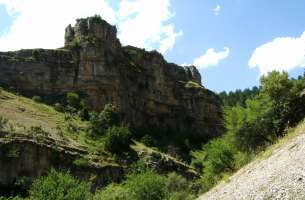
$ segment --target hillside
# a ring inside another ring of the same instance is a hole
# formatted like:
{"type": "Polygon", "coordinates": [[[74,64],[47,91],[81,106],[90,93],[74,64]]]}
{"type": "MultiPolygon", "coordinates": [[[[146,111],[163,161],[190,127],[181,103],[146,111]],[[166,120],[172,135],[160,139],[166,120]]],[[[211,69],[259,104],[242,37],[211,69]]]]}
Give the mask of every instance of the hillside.
{"type": "Polygon", "coordinates": [[[276,144],[270,147],[264,152],[258,155],[255,160],[241,169],[225,181],[221,183],[205,194],[200,197],[199,200],[233,200],[276,199],[287,200],[285,199],[301,200],[305,198],[305,194],[304,190],[305,186],[305,162],[304,158],[305,148],[305,122],[302,123],[292,130],[276,144]]]}
{"type": "Polygon", "coordinates": [[[122,180],[124,176],[130,169],[133,163],[140,159],[144,160],[150,166],[155,169],[160,173],[166,173],[174,171],[190,179],[200,176],[190,166],[168,155],[134,140],[131,146],[130,156],[124,155],[117,157],[104,149],[104,143],[103,138],[99,138],[89,137],[85,131],[89,121],[82,121],[76,116],[70,116],[66,113],[58,112],[52,107],[25,97],[14,94],[1,89],[0,94],[0,182],[0,195],[10,194],[20,190],[16,184],[19,180],[23,180],[25,176],[31,180],[45,174],[52,168],[63,170],[68,170],[74,175],[82,180],[90,181],[94,188],[108,184],[110,182],[117,182],[122,180]]]}

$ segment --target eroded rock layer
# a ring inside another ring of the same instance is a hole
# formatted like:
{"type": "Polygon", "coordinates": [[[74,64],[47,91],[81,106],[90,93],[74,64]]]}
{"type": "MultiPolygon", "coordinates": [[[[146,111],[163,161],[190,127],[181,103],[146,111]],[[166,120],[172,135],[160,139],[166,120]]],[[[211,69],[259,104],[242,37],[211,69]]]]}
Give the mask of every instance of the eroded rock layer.
{"type": "Polygon", "coordinates": [[[32,92],[36,94],[47,95],[62,94],[69,91],[75,91],[83,93],[92,109],[99,110],[107,103],[114,103],[119,109],[123,120],[134,128],[155,127],[176,132],[195,132],[205,137],[219,135],[222,129],[222,121],[220,105],[220,99],[212,92],[204,88],[201,84],[201,77],[195,66],[183,67],[165,61],[162,55],[155,51],[148,52],[143,49],[128,46],[122,47],[116,35],[116,28],[105,21],[95,17],[79,19],[74,27],[70,25],[66,28],[65,41],[65,47],[53,50],[39,49],[0,53],[0,82],[24,92],[32,92]]]}

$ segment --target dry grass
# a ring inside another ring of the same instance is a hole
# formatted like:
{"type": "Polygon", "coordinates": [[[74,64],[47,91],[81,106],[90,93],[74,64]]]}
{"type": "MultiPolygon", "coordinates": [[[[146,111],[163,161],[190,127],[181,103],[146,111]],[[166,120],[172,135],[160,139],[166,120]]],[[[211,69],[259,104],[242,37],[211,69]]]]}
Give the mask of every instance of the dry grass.
{"type": "Polygon", "coordinates": [[[34,102],[33,100],[29,99],[19,96],[13,94],[5,91],[0,92],[0,115],[9,120],[13,125],[18,126],[22,125],[28,128],[32,126],[39,126],[43,127],[46,131],[51,132],[55,132],[57,126],[62,126],[64,123],[64,114],[56,111],[51,107],[44,104],[34,102]]]}

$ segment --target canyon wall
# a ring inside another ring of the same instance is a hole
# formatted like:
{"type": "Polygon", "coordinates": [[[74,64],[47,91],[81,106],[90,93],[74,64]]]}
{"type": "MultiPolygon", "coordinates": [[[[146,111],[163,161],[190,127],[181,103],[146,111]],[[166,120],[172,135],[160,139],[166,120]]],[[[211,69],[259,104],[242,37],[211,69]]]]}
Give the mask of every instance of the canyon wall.
{"type": "Polygon", "coordinates": [[[66,28],[65,39],[65,47],[53,50],[41,49],[23,50],[12,52],[0,52],[0,83],[23,92],[29,92],[40,95],[56,95],[71,91],[75,91],[84,94],[91,109],[101,110],[105,104],[112,103],[118,107],[123,120],[131,126],[136,128],[153,127],[174,132],[192,132],[207,137],[219,135],[223,131],[221,104],[219,97],[201,84],[201,76],[195,66],[182,67],[166,61],[161,54],[155,51],[148,51],[130,46],[123,47],[117,37],[117,29],[98,17],[91,17],[84,19],[78,19],[74,28],[70,25],[66,28]]]}

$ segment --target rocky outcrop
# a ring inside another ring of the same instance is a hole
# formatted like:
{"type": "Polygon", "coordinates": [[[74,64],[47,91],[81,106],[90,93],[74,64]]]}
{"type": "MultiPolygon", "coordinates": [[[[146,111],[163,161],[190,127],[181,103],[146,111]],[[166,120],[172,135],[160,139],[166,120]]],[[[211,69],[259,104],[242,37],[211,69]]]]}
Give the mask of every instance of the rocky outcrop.
{"type": "MultiPolygon", "coordinates": [[[[34,136],[4,132],[0,132],[0,195],[8,195],[15,191],[22,192],[22,188],[25,180],[30,183],[36,178],[47,174],[51,168],[58,170],[68,171],[74,176],[81,180],[92,183],[92,190],[108,184],[112,182],[118,182],[122,181],[127,172],[131,169],[125,161],[123,162],[101,162],[96,158],[92,159],[88,159],[89,154],[85,147],[77,146],[71,144],[66,141],[59,140],[49,137],[36,135],[34,136]]],[[[158,172],[162,174],[166,174],[170,172],[175,172],[189,179],[195,179],[201,177],[198,173],[188,165],[178,161],[167,155],[157,152],[152,152],[142,151],[137,153],[139,158],[143,159],[147,165],[153,168],[158,172]]]]}
{"type": "Polygon", "coordinates": [[[201,177],[199,173],[188,165],[182,162],[177,160],[170,156],[156,151],[150,151],[152,152],[146,151],[139,151],[141,152],[137,152],[140,159],[141,158],[145,162],[148,167],[153,169],[160,174],[167,174],[173,172],[174,172],[181,175],[189,180],[192,180],[197,179],[201,177]]]}
{"type": "Polygon", "coordinates": [[[201,77],[195,66],[183,67],[165,61],[162,55],[155,51],[148,52],[143,49],[128,46],[122,47],[116,35],[116,28],[98,17],[91,17],[86,19],[78,19],[74,28],[70,25],[66,28],[65,41],[65,48],[51,50],[39,49],[0,53],[0,82],[23,92],[31,92],[36,94],[47,95],[62,94],[68,91],[76,91],[84,94],[91,108],[99,111],[107,103],[114,103],[119,109],[123,120],[134,128],[152,127],[175,132],[191,132],[201,134],[203,138],[220,134],[223,129],[219,97],[201,85],[201,77]]]}
{"type": "Polygon", "coordinates": [[[18,183],[24,179],[31,181],[37,177],[42,175],[46,175],[51,168],[59,170],[68,170],[75,176],[82,180],[91,182],[93,189],[107,184],[110,182],[118,182],[122,180],[124,173],[124,167],[109,163],[109,164],[103,166],[99,166],[89,162],[85,165],[76,165],[75,161],[84,157],[87,153],[85,150],[67,145],[61,145],[52,138],[43,137],[38,140],[27,136],[5,136],[8,134],[0,131],[0,195],[4,194],[11,191],[3,191],[3,188],[9,187],[12,190],[14,186],[18,187],[18,183]]]}

